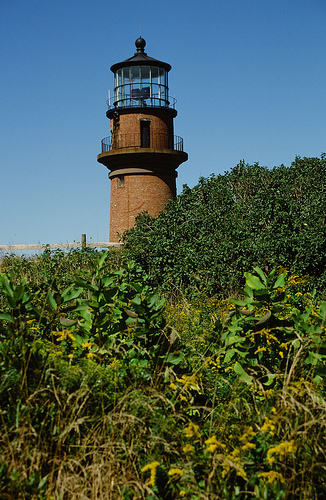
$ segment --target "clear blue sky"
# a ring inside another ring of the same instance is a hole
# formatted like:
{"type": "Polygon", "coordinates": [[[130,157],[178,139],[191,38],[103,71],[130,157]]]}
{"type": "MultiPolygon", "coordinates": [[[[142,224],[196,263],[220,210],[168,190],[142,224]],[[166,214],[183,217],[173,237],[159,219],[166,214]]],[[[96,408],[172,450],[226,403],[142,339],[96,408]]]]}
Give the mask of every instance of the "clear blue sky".
{"type": "Polygon", "coordinates": [[[112,64],[132,56],[135,51],[134,43],[140,32],[147,42],[146,51],[150,56],[172,64],[169,82],[170,94],[177,99],[178,116],[175,120],[175,133],[183,137],[189,160],[179,168],[178,192],[186,182],[192,188],[200,177],[229,170],[241,160],[271,167],[283,164],[289,166],[296,156],[317,156],[326,151],[326,75],[325,52],[326,0],[211,0],[198,2],[181,0],[160,2],[153,0],[132,1],[74,0],[0,0],[0,100],[1,104],[0,157],[1,167],[0,244],[37,243],[62,243],[80,240],[80,234],[85,233],[95,241],[107,241],[109,221],[109,183],[106,168],[96,161],[101,139],[109,134],[109,121],[105,115],[108,90],[113,88],[112,64]]]}

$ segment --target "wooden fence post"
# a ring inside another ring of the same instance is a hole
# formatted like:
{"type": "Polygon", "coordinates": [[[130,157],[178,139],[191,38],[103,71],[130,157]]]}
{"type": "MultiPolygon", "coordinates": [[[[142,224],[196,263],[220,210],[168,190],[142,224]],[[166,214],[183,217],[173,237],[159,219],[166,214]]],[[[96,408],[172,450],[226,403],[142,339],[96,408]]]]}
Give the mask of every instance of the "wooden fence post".
{"type": "Polygon", "coordinates": [[[86,247],[86,234],[81,234],[81,243],[82,249],[85,249],[86,247]]]}

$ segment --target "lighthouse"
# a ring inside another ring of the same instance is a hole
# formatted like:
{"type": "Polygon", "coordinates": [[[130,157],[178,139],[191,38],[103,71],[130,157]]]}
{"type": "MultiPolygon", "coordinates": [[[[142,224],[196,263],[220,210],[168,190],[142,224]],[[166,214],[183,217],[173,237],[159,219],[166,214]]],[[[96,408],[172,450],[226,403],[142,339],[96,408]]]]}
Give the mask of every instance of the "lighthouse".
{"type": "Polygon", "coordinates": [[[140,37],[135,42],[137,52],[131,57],[110,67],[114,75],[114,93],[108,100],[108,108],[106,115],[110,122],[110,135],[101,141],[101,152],[97,157],[97,161],[109,168],[110,190],[110,242],[118,242],[122,233],[134,225],[137,214],[146,211],[155,218],[164,209],[167,202],[176,197],[176,170],[180,164],[186,161],[189,156],[183,150],[183,138],[174,135],[174,119],[177,114],[175,106],[176,100],[169,95],[168,76],[171,65],[148,56],[145,50],[146,41],[140,37]]]}

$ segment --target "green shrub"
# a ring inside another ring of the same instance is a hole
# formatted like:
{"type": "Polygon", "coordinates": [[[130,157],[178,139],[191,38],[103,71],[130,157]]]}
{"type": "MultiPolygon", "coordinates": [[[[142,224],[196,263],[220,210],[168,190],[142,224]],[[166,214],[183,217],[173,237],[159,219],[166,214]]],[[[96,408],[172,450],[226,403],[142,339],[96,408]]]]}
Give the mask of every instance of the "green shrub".
{"type": "Polygon", "coordinates": [[[177,200],[169,203],[166,210],[155,219],[146,214],[138,216],[135,227],[124,233],[125,255],[135,260],[147,270],[152,280],[170,293],[177,295],[184,293],[191,297],[200,292],[210,296],[217,294],[221,299],[230,296],[243,282],[243,273],[256,266],[268,273],[274,268],[281,266],[288,269],[292,274],[309,275],[311,280],[305,284],[308,289],[326,290],[326,234],[324,230],[326,207],[326,156],[322,154],[321,158],[296,158],[289,168],[282,166],[269,169],[256,164],[250,165],[241,162],[229,172],[205,179],[201,178],[198,185],[191,189],[185,185],[177,200]]]}

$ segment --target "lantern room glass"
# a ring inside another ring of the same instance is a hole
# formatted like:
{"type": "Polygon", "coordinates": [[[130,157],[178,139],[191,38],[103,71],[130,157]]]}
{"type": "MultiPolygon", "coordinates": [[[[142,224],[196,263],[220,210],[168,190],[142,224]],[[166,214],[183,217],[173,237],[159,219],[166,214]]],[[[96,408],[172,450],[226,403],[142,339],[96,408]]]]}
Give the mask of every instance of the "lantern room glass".
{"type": "Polygon", "coordinates": [[[155,66],[147,66],[133,66],[120,68],[115,73],[114,107],[169,107],[168,82],[168,72],[163,68],[155,66]]]}

